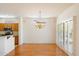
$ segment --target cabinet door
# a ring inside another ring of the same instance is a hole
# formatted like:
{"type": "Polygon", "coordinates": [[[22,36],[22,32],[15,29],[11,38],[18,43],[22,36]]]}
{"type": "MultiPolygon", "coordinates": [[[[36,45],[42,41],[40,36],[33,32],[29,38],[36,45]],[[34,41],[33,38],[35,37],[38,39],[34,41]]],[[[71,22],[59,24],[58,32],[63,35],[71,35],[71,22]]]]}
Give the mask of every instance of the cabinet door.
{"type": "Polygon", "coordinates": [[[19,41],[18,36],[15,36],[15,45],[18,45],[19,43],[19,41]]]}
{"type": "Polygon", "coordinates": [[[4,24],[1,23],[0,26],[0,31],[3,31],[4,29],[4,24]]]}
{"type": "Polygon", "coordinates": [[[18,24],[17,23],[15,24],[11,24],[13,32],[14,31],[18,31],[18,24]]]}
{"type": "Polygon", "coordinates": [[[4,28],[10,27],[11,29],[11,24],[4,23],[4,28]]]}

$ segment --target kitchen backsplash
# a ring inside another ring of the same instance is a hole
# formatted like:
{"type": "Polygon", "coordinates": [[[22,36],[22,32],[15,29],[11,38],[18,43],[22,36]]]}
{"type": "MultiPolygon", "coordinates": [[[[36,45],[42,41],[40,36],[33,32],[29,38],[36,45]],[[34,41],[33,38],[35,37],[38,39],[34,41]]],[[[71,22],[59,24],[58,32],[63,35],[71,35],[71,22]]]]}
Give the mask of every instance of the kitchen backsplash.
{"type": "MultiPolygon", "coordinates": [[[[18,32],[17,31],[13,31],[13,35],[16,36],[18,36],[18,32]]],[[[0,34],[5,34],[5,31],[0,31],[0,34]]]]}

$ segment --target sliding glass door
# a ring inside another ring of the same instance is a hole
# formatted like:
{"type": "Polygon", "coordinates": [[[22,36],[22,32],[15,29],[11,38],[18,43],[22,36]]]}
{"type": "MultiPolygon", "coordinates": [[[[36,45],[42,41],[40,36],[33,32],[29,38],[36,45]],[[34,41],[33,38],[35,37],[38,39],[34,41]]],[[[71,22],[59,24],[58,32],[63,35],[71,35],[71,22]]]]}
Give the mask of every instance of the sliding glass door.
{"type": "Polygon", "coordinates": [[[64,47],[67,51],[68,49],[68,23],[66,21],[64,24],[64,47]]]}
{"type": "Polygon", "coordinates": [[[67,21],[64,23],[64,48],[70,53],[74,52],[73,51],[73,40],[72,35],[73,25],[73,21],[71,20],[67,21]]]}
{"type": "Polygon", "coordinates": [[[69,21],[68,24],[68,50],[71,54],[73,51],[73,40],[72,36],[73,26],[73,21],[69,21]]]}

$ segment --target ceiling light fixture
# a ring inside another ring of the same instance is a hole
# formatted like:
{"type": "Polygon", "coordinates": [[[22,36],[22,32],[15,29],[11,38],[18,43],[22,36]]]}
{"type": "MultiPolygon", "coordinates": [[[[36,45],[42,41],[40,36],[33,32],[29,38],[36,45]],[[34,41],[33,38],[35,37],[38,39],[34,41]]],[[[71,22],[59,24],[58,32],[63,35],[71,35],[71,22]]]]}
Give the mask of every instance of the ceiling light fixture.
{"type": "Polygon", "coordinates": [[[39,29],[41,29],[45,27],[46,22],[42,20],[44,19],[42,18],[41,14],[42,16],[41,11],[39,11],[39,16],[37,20],[35,20],[35,24],[36,22],[35,26],[39,29]]]}

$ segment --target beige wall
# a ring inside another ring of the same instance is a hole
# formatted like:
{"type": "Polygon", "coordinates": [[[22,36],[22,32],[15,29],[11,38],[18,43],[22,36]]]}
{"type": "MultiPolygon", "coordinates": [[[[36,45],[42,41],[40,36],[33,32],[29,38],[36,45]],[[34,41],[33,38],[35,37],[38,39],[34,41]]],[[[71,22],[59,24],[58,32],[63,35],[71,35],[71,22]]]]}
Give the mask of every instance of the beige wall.
{"type": "Polygon", "coordinates": [[[23,36],[24,40],[24,43],[55,43],[56,41],[56,18],[55,17],[53,18],[47,18],[42,20],[46,22],[46,26],[45,27],[41,29],[37,29],[34,24],[34,20],[38,20],[36,18],[30,19],[32,18],[25,18],[23,22],[24,27],[23,25],[24,29],[23,28],[24,33],[23,31],[24,38],[23,36]]]}
{"type": "Polygon", "coordinates": [[[57,23],[61,23],[62,20],[67,20],[69,17],[76,16],[77,18],[76,20],[74,19],[74,21],[76,21],[76,28],[75,28],[75,32],[77,33],[75,35],[76,35],[75,44],[76,46],[74,48],[75,48],[75,55],[79,55],[79,4],[75,4],[64,11],[58,18],[58,22],[57,23]],[[77,21],[76,20],[77,20],[77,21]]]}

